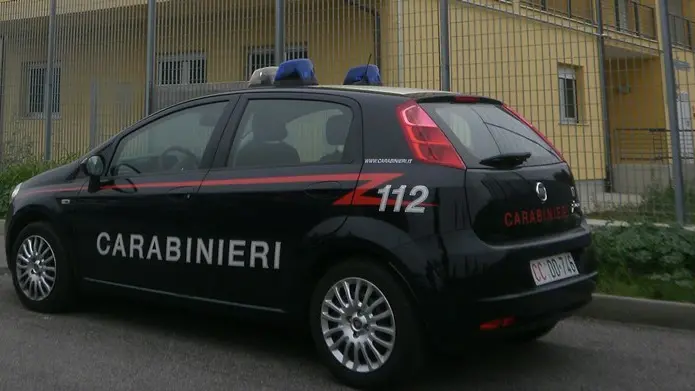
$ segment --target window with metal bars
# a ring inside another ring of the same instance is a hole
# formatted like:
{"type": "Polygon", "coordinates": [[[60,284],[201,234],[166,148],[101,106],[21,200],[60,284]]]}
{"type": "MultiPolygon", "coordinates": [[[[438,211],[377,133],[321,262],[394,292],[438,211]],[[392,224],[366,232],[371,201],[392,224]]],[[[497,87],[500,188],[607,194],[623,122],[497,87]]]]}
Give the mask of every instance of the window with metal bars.
{"type": "Polygon", "coordinates": [[[560,117],[561,123],[573,124],[579,122],[578,92],[577,73],[575,67],[561,66],[558,69],[560,100],[560,117]]]}
{"type": "Polygon", "coordinates": [[[207,66],[206,57],[202,54],[187,54],[183,55],[163,56],[158,60],[158,85],[178,85],[201,84],[207,83],[207,66]]]}
{"type": "MultiPolygon", "coordinates": [[[[247,75],[247,80],[256,69],[277,65],[275,62],[275,52],[273,47],[257,47],[255,48],[249,48],[248,52],[247,75]]],[[[286,48],[284,61],[285,60],[304,58],[308,58],[308,49],[304,46],[294,46],[286,48]]]]}
{"type": "MultiPolygon", "coordinates": [[[[45,109],[45,93],[47,69],[46,64],[29,64],[26,70],[26,105],[25,114],[29,117],[43,117],[45,109]]],[[[60,66],[56,64],[53,68],[52,110],[53,117],[60,114],[60,87],[61,71],[60,66]]]]}

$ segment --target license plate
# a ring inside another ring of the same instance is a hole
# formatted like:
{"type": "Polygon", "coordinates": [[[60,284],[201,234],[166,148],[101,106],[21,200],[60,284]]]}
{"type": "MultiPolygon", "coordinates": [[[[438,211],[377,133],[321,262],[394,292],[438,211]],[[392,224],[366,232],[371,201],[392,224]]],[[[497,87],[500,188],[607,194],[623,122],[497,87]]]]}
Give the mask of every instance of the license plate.
{"type": "Polygon", "coordinates": [[[536,260],[531,260],[530,265],[531,273],[535,283],[538,286],[550,283],[578,275],[579,273],[571,253],[563,253],[556,255],[536,260]]]}

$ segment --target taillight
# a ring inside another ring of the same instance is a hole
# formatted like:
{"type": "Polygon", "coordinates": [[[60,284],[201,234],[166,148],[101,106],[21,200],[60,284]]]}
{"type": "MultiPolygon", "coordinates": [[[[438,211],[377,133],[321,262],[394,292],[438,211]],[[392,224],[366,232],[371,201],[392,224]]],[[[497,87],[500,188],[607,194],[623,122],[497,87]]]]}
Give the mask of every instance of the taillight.
{"type": "Polygon", "coordinates": [[[563,155],[557,147],[541,132],[529,121],[523,117],[523,116],[508,105],[504,104],[503,107],[505,110],[529,127],[540,137],[552,148],[562,161],[566,161],[563,155]]]}
{"type": "Polygon", "coordinates": [[[397,111],[398,117],[404,131],[406,138],[414,156],[418,160],[427,163],[442,165],[457,168],[464,169],[465,165],[460,156],[448,138],[421,106],[411,100],[398,106],[397,111]]]}

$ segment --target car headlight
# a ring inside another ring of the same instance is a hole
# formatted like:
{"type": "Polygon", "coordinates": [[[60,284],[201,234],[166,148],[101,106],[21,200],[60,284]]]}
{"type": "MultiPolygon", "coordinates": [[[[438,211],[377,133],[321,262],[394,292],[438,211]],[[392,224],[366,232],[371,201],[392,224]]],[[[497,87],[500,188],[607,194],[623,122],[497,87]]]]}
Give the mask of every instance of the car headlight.
{"type": "Polygon", "coordinates": [[[22,184],[21,182],[15,186],[10,195],[10,201],[12,201],[17,195],[18,194],[22,184]]]}

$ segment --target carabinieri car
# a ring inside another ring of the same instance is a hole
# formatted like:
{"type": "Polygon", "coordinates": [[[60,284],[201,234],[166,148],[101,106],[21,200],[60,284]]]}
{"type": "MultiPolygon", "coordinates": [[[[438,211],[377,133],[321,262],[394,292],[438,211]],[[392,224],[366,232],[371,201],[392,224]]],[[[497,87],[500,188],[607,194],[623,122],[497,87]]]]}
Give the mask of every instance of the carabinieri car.
{"type": "Polygon", "coordinates": [[[68,311],[85,291],[96,288],[237,310],[245,314],[268,314],[308,328],[322,361],[341,382],[358,388],[381,387],[406,379],[419,368],[427,351],[459,349],[488,337],[511,341],[531,341],[548,333],[558,322],[591,301],[597,278],[596,262],[589,254],[590,230],[583,215],[571,170],[561,153],[527,120],[499,100],[450,92],[386,87],[381,84],[378,68],[371,64],[350,69],[342,85],[319,85],[310,59],[299,59],[256,71],[245,89],[188,100],[155,113],[130,126],[74,162],[43,173],[17,185],[12,194],[6,225],[6,253],[16,292],[26,308],[40,312],[68,311]]]}

